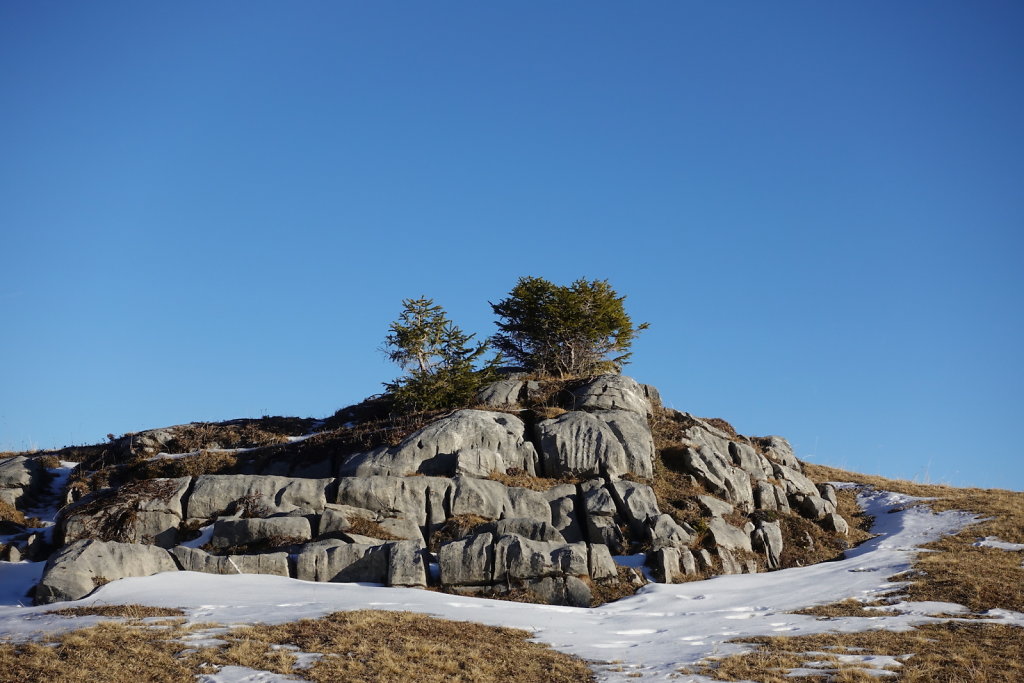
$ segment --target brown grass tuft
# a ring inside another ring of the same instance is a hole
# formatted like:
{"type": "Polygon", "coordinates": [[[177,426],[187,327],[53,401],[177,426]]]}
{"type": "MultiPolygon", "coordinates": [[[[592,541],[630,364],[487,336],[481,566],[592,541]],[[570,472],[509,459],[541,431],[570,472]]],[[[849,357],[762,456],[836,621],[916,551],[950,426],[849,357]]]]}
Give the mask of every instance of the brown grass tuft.
{"type": "Polygon", "coordinates": [[[24,525],[26,524],[26,519],[22,511],[19,510],[5,501],[0,501],[0,522],[10,522],[15,524],[24,525]]]}
{"type": "Polygon", "coordinates": [[[532,476],[517,468],[510,468],[507,472],[493,471],[487,478],[501,483],[508,487],[518,487],[540,492],[546,491],[556,486],[564,484],[576,484],[581,482],[584,478],[566,476],[559,478],[551,478],[532,476]]]}
{"type": "Polygon", "coordinates": [[[429,540],[429,549],[435,553],[442,545],[474,534],[479,527],[493,521],[478,515],[470,514],[452,516],[439,528],[432,533],[429,540]]]}
{"type": "Polygon", "coordinates": [[[185,611],[175,608],[155,607],[136,604],[128,604],[126,605],[95,605],[63,608],[47,612],[46,614],[68,617],[93,616],[116,617],[131,619],[139,619],[155,617],[176,617],[185,616],[185,611]]]}

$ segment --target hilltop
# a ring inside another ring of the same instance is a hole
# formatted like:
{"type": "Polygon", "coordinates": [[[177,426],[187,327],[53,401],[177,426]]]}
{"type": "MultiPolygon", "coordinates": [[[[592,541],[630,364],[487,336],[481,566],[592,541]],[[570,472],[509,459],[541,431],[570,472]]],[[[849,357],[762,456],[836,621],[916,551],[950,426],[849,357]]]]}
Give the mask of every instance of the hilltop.
{"type": "MultiPolygon", "coordinates": [[[[881,568],[898,566],[872,538],[880,530],[879,499],[848,483],[899,493],[899,514],[914,513],[921,504],[906,496],[928,496],[936,513],[963,509],[987,517],[967,531],[941,537],[972,522],[966,517],[915,536],[932,544],[913,572],[837,605],[799,604],[810,618],[855,620],[900,610],[907,601],[956,603],[972,616],[987,615],[999,624],[976,619],[961,626],[989,644],[989,656],[1020,654],[1016,618],[994,610],[1022,611],[1021,582],[1005,580],[1020,572],[1022,494],[914,486],[802,463],[782,436],[741,436],[722,418],[703,418],[663,407],[657,389],[616,373],[571,379],[512,377],[488,384],[462,409],[402,412],[385,395],[345,408],[326,419],[274,418],[180,425],[113,437],[103,444],[5,456],[0,462],[0,502],[4,537],[0,557],[38,570],[32,598],[40,605],[69,600],[95,605],[135,582],[181,574],[177,590],[205,590],[198,574],[251,575],[269,581],[358,582],[455,594],[589,609],[612,602],[613,608],[725,574],[757,591],[780,585],[772,577],[831,561],[822,578],[853,557],[871,555],[881,568]]],[[[781,639],[754,640],[760,653],[701,663],[690,674],[758,678],[758,658],[777,658],[774,668],[800,667],[802,659],[777,653],[825,646],[781,639]]],[[[929,619],[927,637],[940,641],[955,622],[929,619]]],[[[885,651],[915,648],[912,636],[878,643],[885,651]]],[[[798,589],[799,600],[820,600],[824,596],[798,589]]],[[[277,633],[261,635],[269,643],[286,641],[277,633]]],[[[13,666],[25,654],[7,650],[13,666]]],[[[472,631],[486,642],[498,633],[472,631]]],[[[751,594],[751,604],[771,601],[751,594]]]]}

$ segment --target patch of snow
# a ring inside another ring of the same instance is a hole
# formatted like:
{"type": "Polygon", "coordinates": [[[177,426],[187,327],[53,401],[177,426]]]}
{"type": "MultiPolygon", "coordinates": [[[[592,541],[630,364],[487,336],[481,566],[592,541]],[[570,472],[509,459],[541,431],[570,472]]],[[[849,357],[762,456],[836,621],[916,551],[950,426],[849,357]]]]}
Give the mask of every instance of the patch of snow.
{"type": "Polygon", "coordinates": [[[196,679],[198,683],[281,683],[285,682],[292,683],[299,679],[270,672],[254,670],[246,667],[232,666],[226,666],[219,669],[217,673],[199,675],[196,679]]]}
{"type": "Polygon", "coordinates": [[[212,541],[215,524],[210,524],[200,528],[200,535],[195,539],[181,543],[178,545],[197,549],[206,544],[212,541]]]}
{"type": "Polygon", "coordinates": [[[980,539],[971,545],[978,547],[986,547],[995,548],[1008,551],[1020,551],[1024,550],[1024,544],[1011,543],[1003,541],[996,537],[991,536],[980,539]]]}
{"type": "Polygon", "coordinates": [[[42,576],[45,566],[45,562],[0,562],[0,605],[9,606],[28,606],[32,604],[32,600],[28,596],[29,591],[38,583],[42,576]]]}
{"type": "Polygon", "coordinates": [[[632,568],[641,572],[642,576],[649,582],[654,582],[655,579],[651,571],[650,567],[646,566],[646,556],[644,552],[632,555],[627,555],[613,556],[613,560],[617,565],[632,568]]]}
{"type": "MultiPolygon", "coordinates": [[[[853,549],[842,560],[760,574],[733,575],[680,584],[649,584],[633,596],[591,609],[520,603],[454,595],[409,588],[392,588],[363,584],[315,583],[268,575],[221,575],[175,572],[111,582],[77,604],[140,604],[184,608],[189,623],[279,623],[320,616],[336,611],[372,608],[423,613],[449,619],[531,630],[536,640],[589,660],[616,664],[594,666],[602,680],[628,680],[630,672],[665,678],[712,655],[724,656],[749,650],[745,645],[726,642],[732,639],[766,635],[804,635],[829,631],[854,632],[871,629],[906,630],[917,624],[948,620],[928,615],[952,612],[950,605],[900,603],[896,611],[882,611],[866,625],[864,618],[846,617],[824,620],[790,613],[801,608],[854,598],[873,600],[901,585],[886,578],[907,570],[924,544],[960,530],[977,519],[967,513],[952,511],[937,513],[915,505],[892,514],[882,513],[910,502],[909,496],[874,491],[861,494],[861,504],[875,517],[878,536],[853,549]]],[[[78,627],[75,619],[61,619],[42,613],[54,607],[10,607],[0,607],[0,634],[13,638],[78,627]]],[[[1024,614],[993,609],[991,622],[1024,625],[1024,614]]],[[[287,680],[224,678],[230,675],[263,675],[259,672],[221,672],[210,683],[287,680]]],[[[616,558],[619,564],[636,565],[636,555],[616,558]]],[[[0,585],[8,586],[6,568],[0,568],[0,585]]]]}
{"type": "Polygon", "coordinates": [[[320,432],[312,432],[307,434],[299,436],[290,436],[286,437],[289,443],[301,442],[310,438],[317,435],[320,432]]]}

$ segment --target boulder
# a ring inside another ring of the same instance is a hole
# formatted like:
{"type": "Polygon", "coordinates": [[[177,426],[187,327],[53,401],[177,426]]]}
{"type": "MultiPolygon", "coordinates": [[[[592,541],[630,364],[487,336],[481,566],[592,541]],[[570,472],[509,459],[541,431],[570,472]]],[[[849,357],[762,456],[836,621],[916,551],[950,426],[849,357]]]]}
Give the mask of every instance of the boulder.
{"type": "Polygon", "coordinates": [[[550,507],[552,524],[561,534],[564,540],[569,543],[575,543],[583,540],[583,530],[577,517],[577,487],[571,483],[553,487],[540,493],[548,502],[550,507]]]}
{"type": "Polygon", "coordinates": [[[347,505],[329,503],[321,516],[318,531],[318,536],[337,536],[341,534],[350,534],[359,524],[359,520],[370,522],[380,528],[386,535],[404,540],[421,541],[423,537],[420,527],[413,521],[400,516],[388,516],[383,513],[347,505]]]}
{"type": "Polygon", "coordinates": [[[672,547],[681,550],[687,548],[695,535],[695,531],[688,525],[679,525],[669,514],[660,514],[649,520],[650,527],[647,538],[651,541],[652,549],[657,550],[663,547],[672,547]]]}
{"type": "Polygon", "coordinates": [[[182,546],[177,546],[170,551],[182,571],[191,571],[215,574],[265,574],[289,577],[288,564],[288,554],[283,552],[247,555],[218,556],[207,553],[199,549],[182,546]]]}
{"type": "Polygon", "coordinates": [[[772,522],[759,521],[755,530],[751,536],[752,550],[764,554],[766,559],[766,566],[770,569],[775,569],[781,567],[781,554],[783,547],[783,538],[779,521],[772,522]]]}
{"type": "Polygon", "coordinates": [[[579,484],[580,493],[585,513],[585,522],[586,536],[589,542],[606,544],[613,554],[620,554],[625,550],[626,541],[617,523],[617,510],[614,499],[602,480],[596,479],[579,484]]]}
{"type": "Polygon", "coordinates": [[[89,540],[80,540],[66,546],[50,557],[46,564],[42,578],[36,589],[35,599],[37,604],[48,604],[60,601],[81,599],[105,583],[123,578],[147,576],[166,571],[177,571],[177,566],[167,551],[154,546],[89,540]]]}
{"type": "Polygon", "coordinates": [[[550,577],[534,581],[524,582],[522,587],[534,595],[542,602],[553,605],[561,605],[577,607],[590,607],[592,596],[589,586],[582,580],[574,576],[566,576],[564,577],[550,577]]]}
{"type": "Polygon", "coordinates": [[[820,496],[828,502],[834,507],[838,507],[838,499],[835,487],[829,483],[822,484],[818,484],[817,486],[820,496]]]}
{"type": "Polygon", "coordinates": [[[590,411],[603,410],[627,410],[645,417],[651,413],[651,406],[641,385],[629,377],[617,374],[606,374],[593,379],[573,391],[574,401],[573,409],[590,411]]]}
{"type": "Polygon", "coordinates": [[[497,519],[505,517],[522,517],[551,523],[551,506],[541,493],[520,487],[508,487],[497,481],[467,477],[457,477],[453,480],[450,510],[452,516],[475,515],[488,519],[497,519]]]}
{"type": "Polygon", "coordinates": [[[155,545],[164,548],[171,548],[177,543],[179,527],[183,518],[182,500],[190,485],[191,477],[171,479],[153,479],[127,485],[116,490],[108,489],[82,499],[62,510],[58,524],[59,536],[65,544],[84,539],[108,540],[155,545]]]}
{"type": "Polygon", "coordinates": [[[702,495],[696,497],[702,512],[709,516],[716,516],[721,517],[730,514],[734,511],[734,507],[728,503],[712,496],[702,495]]]}
{"type": "Polygon", "coordinates": [[[809,495],[797,494],[794,498],[797,504],[796,506],[801,515],[809,519],[817,521],[822,520],[828,515],[835,512],[834,506],[824,499],[816,495],[809,495]]]}
{"type": "Polygon", "coordinates": [[[720,547],[716,550],[722,566],[722,573],[728,575],[743,573],[743,568],[741,564],[734,554],[728,549],[724,547],[720,547]]]}
{"type": "Polygon", "coordinates": [[[427,563],[427,553],[422,543],[414,541],[399,541],[387,544],[388,550],[388,562],[387,585],[392,586],[419,587],[427,587],[426,567],[427,563]]]}
{"type": "Polygon", "coordinates": [[[835,512],[832,512],[825,515],[821,523],[823,528],[827,530],[836,532],[846,536],[849,532],[849,525],[845,519],[835,512]]]}
{"type": "Polygon", "coordinates": [[[196,477],[193,490],[187,501],[186,509],[188,518],[208,519],[227,513],[236,502],[242,500],[254,500],[268,513],[273,513],[298,511],[304,513],[321,513],[326,505],[326,489],[333,479],[303,479],[275,476],[253,475],[203,475],[196,477]]]}
{"type": "Polygon", "coordinates": [[[608,546],[596,543],[587,544],[588,552],[588,571],[591,578],[598,581],[617,579],[618,575],[618,569],[610,552],[608,546]]]}
{"type": "Polygon", "coordinates": [[[740,508],[748,511],[753,509],[753,492],[750,480],[750,475],[743,470],[734,466],[713,450],[703,446],[696,449],[688,447],[684,450],[682,457],[684,468],[698,480],[702,485],[716,496],[725,500],[740,508]]]}
{"type": "Polygon", "coordinates": [[[413,521],[420,527],[431,527],[442,524],[452,514],[448,505],[452,483],[449,478],[420,476],[406,477],[378,476],[340,478],[338,482],[337,503],[367,509],[390,516],[400,516],[413,521]]]}
{"type": "Polygon", "coordinates": [[[454,476],[460,466],[476,476],[487,476],[493,469],[503,473],[514,468],[535,476],[537,467],[537,455],[531,442],[525,438],[525,425],[519,418],[507,413],[464,409],[459,410],[420,429],[392,448],[380,448],[352,456],[340,467],[340,477],[373,475],[404,476],[416,474],[454,476]]]}
{"type": "Polygon", "coordinates": [[[799,494],[807,496],[820,497],[817,487],[813,482],[799,471],[783,465],[773,464],[774,477],[782,482],[786,490],[787,495],[792,496],[799,494]]]}
{"type": "Polygon", "coordinates": [[[697,564],[693,553],[687,548],[679,548],[678,550],[680,558],[680,569],[684,575],[695,575],[698,573],[697,564]]]}
{"type": "Polygon", "coordinates": [[[756,481],[766,479],[774,476],[772,463],[753,448],[750,444],[731,440],[728,447],[733,464],[746,472],[756,481]]]}
{"type": "Polygon", "coordinates": [[[0,490],[0,502],[7,504],[13,507],[17,507],[19,502],[24,498],[24,488],[5,488],[0,490]]]}
{"type": "Polygon", "coordinates": [[[494,536],[490,533],[482,533],[442,545],[438,553],[441,583],[446,586],[460,586],[489,585],[494,583],[494,536]]]}
{"type": "Polygon", "coordinates": [[[679,551],[674,548],[662,548],[652,553],[649,557],[648,563],[652,570],[656,579],[662,583],[676,583],[685,575],[680,569],[680,560],[679,551]]]}
{"type": "Polygon", "coordinates": [[[537,429],[540,438],[542,466],[546,476],[608,476],[617,478],[630,473],[644,477],[652,476],[653,441],[645,417],[619,410],[596,413],[572,411],[539,423],[537,429]]]}
{"type": "Polygon", "coordinates": [[[533,541],[514,535],[506,535],[497,539],[494,545],[494,583],[503,583],[542,579],[548,577],[589,576],[589,555],[587,545],[583,543],[569,544],[554,542],[533,541]]]}
{"type": "Polygon", "coordinates": [[[565,540],[560,532],[550,523],[527,518],[506,518],[482,525],[476,528],[478,533],[491,532],[498,538],[508,535],[515,535],[530,540],[564,544],[565,540]]]}
{"type": "Polygon", "coordinates": [[[617,480],[609,483],[607,487],[635,537],[642,538],[651,525],[651,521],[659,517],[661,513],[658,507],[656,495],[650,486],[626,480],[617,480]]]}
{"type": "Polygon", "coordinates": [[[477,392],[475,399],[475,403],[492,408],[498,408],[518,405],[524,386],[524,380],[509,379],[495,382],[484,387],[477,392]]]}
{"type": "Polygon", "coordinates": [[[342,543],[332,545],[320,544],[316,545],[308,544],[296,557],[296,579],[308,581],[346,583],[347,582],[386,583],[389,577],[388,567],[391,551],[387,544],[342,543]]]}
{"type": "Polygon", "coordinates": [[[756,481],[754,488],[754,499],[756,508],[764,510],[786,512],[790,512],[790,506],[784,489],[773,483],[766,480],[756,481]]]}
{"type": "Polygon", "coordinates": [[[10,488],[37,489],[41,487],[42,478],[45,473],[45,469],[36,459],[23,456],[15,456],[0,459],[0,488],[10,488]]]}
{"type": "Polygon", "coordinates": [[[792,447],[786,439],[780,436],[766,436],[759,439],[762,445],[762,450],[767,458],[774,463],[776,463],[798,471],[802,471],[801,465],[795,456],[792,447]]]}
{"type": "Polygon", "coordinates": [[[752,551],[750,533],[734,526],[717,517],[713,517],[708,520],[708,530],[715,545],[720,549],[724,548],[729,549],[741,549],[749,552],[752,551]]]}
{"type": "Polygon", "coordinates": [[[267,544],[275,546],[303,543],[312,539],[311,528],[308,519],[298,516],[282,516],[278,517],[241,519],[233,518],[216,520],[210,545],[215,549],[221,550],[252,545],[267,544]]]}

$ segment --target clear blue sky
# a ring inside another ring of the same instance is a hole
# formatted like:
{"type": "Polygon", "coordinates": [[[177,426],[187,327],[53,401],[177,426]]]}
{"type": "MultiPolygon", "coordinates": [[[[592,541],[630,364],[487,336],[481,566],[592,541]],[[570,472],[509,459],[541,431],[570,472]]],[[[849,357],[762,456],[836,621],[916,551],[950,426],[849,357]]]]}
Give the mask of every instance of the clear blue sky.
{"type": "Polygon", "coordinates": [[[323,416],[375,392],[398,372],[378,350],[403,297],[430,295],[464,328],[484,336],[495,331],[490,307],[525,274],[566,284],[579,277],[610,279],[636,321],[651,322],[626,372],[660,388],[669,405],[701,415],[725,417],[746,434],[785,434],[803,458],[872,473],[950,483],[1024,488],[1024,455],[1016,437],[1023,411],[1024,5],[1019,2],[534,2],[11,2],[0,2],[0,450],[98,442],[107,435],[190,421],[274,414],[323,416]]]}

